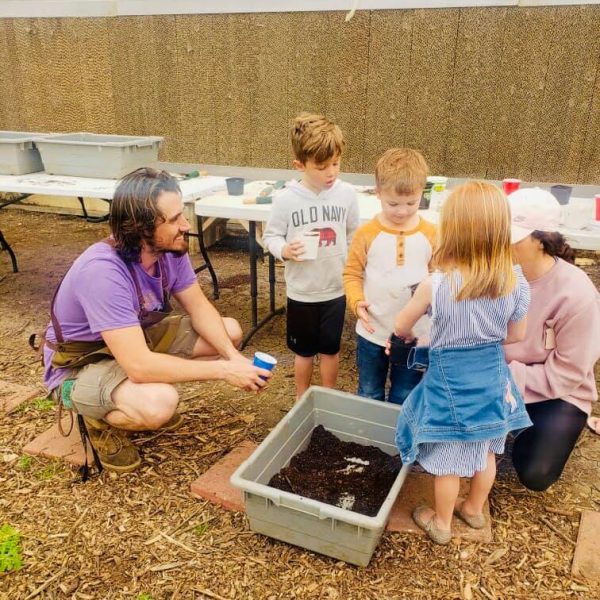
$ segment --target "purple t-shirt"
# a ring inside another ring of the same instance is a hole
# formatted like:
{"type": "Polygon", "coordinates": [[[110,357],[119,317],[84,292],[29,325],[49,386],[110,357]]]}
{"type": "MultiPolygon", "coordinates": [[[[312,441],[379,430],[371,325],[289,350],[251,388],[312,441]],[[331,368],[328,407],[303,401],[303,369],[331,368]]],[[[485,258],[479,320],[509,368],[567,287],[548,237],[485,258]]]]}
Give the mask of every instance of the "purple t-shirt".
{"type": "MultiPolygon", "coordinates": [[[[55,300],[54,311],[66,341],[97,341],[102,339],[100,332],[139,325],[138,315],[140,308],[134,282],[125,264],[113,248],[103,241],[91,246],[77,258],[63,280],[55,300]]],[[[161,261],[166,265],[168,289],[172,294],[186,289],[197,281],[188,254],[179,257],[171,253],[166,253],[161,261]]],[[[163,295],[161,281],[160,262],[155,276],[149,275],[138,262],[134,267],[140,286],[146,310],[159,310],[162,306],[163,295]]],[[[57,386],[69,375],[69,368],[52,368],[51,363],[54,351],[45,345],[44,352],[44,382],[49,391],[57,386]]],[[[46,334],[49,340],[55,342],[56,336],[51,323],[46,334]]]]}

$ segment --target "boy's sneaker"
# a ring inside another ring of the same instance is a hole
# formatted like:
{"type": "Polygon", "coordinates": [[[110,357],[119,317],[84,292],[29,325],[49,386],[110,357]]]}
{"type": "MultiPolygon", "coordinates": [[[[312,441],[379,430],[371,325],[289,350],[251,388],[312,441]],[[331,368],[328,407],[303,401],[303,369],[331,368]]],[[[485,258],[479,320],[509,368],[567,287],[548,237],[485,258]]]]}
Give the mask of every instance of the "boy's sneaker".
{"type": "Polygon", "coordinates": [[[106,423],[89,417],[84,417],[90,440],[92,445],[98,454],[102,466],[107,470],[122,473],[133,471],[141,464],[141,459],[138,452],[129,439],[124,431],[113,427],[106,423]]]}

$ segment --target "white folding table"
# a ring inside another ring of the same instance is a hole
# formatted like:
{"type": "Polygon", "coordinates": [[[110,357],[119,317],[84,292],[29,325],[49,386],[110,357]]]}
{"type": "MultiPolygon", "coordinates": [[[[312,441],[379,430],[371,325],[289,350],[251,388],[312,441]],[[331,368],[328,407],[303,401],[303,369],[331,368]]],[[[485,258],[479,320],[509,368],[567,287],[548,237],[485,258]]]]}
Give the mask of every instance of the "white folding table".
{"type": "MultiPolygon", "coordinates": [[[[16,193],[20,196],[10,200],[0,201],[0,210],[11,204],[21,201],[32,195],[39,195],[76,197],[79,201],[82,209],[82,217],[91,222],[102,222],[108,220],[108,214],[98,217],[90,216],[86,210],[84,198],[92,198],[104,200],[109,206],[119,180],[115,179],[101,179],[56,175],[50,175],[44,172],[38,172],[24,175],[0,175],[0,192],[16,193]]],[[[210,176],[204,176],[187,179],[178,177],[184,203],[191,203],[202,197],[213,193],[219,190],[224,190],[226,186],[224,177],[210,176]]],[[[216,275],[208,258],[202,235],[189,234],[193,236],[198,235],[200,250],[205,263],[196,269],[196,273],[208,268],[212,280],[215,297],[218,297],[218,288],[216,275]]],[[[14,252],[0,231],[0,248],[8,251],[11,258],[14,273],[18,271],[17,262],[14,252]]]]}
{"type": "MultiPolygon", "coordinates": [[[[246,335],[242,343],[242,348],[246,346],[253,335],[265,324],[276,315],[282,313],[285,307],[275,307],[275,261],[272,255],[268,254],[269,300],[269,311],[266,316],[259,321],[258,314],[258,283],[257,262],[259,255],[259,247],[256,236],[256,224],[268,221],[272,204],[244,204],[244,200],[255,198],[266,185],[273,185],[274,181],[254,181],[246,185],[242,196],[229,196],[225,191],[199,199],[195,203],[195,211],[198,221],[198,233],[203,232],[203,218],[221,218],[248,221],[249,262],[252,310],[252,328],[246,335]]],[[[376,196],[360,191],[365,186],[358,186],[358,198],[361,222],[370,221],[380,210],[380,204],[376,196]]],[[[437,222],[438,214],[433,211],[420,211],[424,218],[437,222]]],[[[210,264],[210,259],[207,252],[204,260],[210,264]]]]}
{"type": "MultiPolygon", "coordinates": [[[[249,259],[252,313],[252,328],[241,343],[243,348],[252,336],[266,323],[276,315],[284,311],[284,307],[275,308],[275,276],[274,259],[272,255],[268,255],[269,283],[269,311],[264,318],[258,321],[258,290],[257,263],[259,251],[256,235],[256,224],[268,221],[272,206],[271,204],[244,204],[244,200],[256,197],[264,187],[273,183],[273,181],[256,181],[246,184],[243,196],[230,196],[224,191],[203,197],[195,202],[195,211],[198,221],[198,231],[201,237],[204,218],[222,218],[249,221],[249,259]]],[[[600,228],[585,228],[581,230],[562,228],[560,230],[574,249],[600,250],[600,228]]],[[[357,186],[358,198],[361,222],[369,221],[381,210],[380,203],[376,196],[365,192],[365,186],[357,186]]],[[[431,210],[418,211],[424,218],[434,223],[439,222],[439,212],[431,210]]],[[[211,273],[214,273],[208,253],[204,252],[204,259],[211,273]]],[[[213,282],[218,297],[218,283],[215,276],[213,282]]]]}

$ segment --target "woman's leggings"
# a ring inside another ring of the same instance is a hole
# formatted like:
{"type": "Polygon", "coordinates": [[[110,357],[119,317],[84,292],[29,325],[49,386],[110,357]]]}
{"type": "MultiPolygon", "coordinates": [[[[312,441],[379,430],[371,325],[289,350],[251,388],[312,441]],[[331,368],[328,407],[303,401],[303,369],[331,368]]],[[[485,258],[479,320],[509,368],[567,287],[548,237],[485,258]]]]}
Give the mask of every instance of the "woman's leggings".
{"type": "Polygon", "coordinates": [[[512,460],[519,479],[524,486],[533,491],[543,491],[559,479],[567,461],[587,420],[587,414],[575,406],[561,399],[553,399],[525,405],[533,425],[515,437],[512,453],[512,460]]]}

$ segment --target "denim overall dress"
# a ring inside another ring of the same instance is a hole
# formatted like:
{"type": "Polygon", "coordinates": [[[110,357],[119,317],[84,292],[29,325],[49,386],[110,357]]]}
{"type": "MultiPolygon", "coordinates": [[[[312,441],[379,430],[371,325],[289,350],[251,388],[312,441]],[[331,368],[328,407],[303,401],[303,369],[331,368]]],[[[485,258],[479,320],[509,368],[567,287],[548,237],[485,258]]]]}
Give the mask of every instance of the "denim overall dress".
{"type": "MultiPolygon", "coordinates": [[[[519,283],[508,296],[496,299],[479,299],[455,302],[452,290],[460,288],[450,285],[450,277],[436,272],[432,278],[432,314],[431,347],[415,347],[408,359],[409,368],[427,368],[425,375],[406,400],[397,423],[396,443],[404,463],[421,462],[425,469],[437,475],[450,474],[469,476],[485,468],[488,452],[502,452],[506,435],[510,432],[523,429],[531,425],[522,397],[513,380],[505,359],[501,343],[505,336],[508,320],[521,320],[527,312],[529,297],[528,285],[520,271],[516,270],[519,283]]],[[[460,275],[454,274],[456,284],[460,285],[460,275]]]]}

